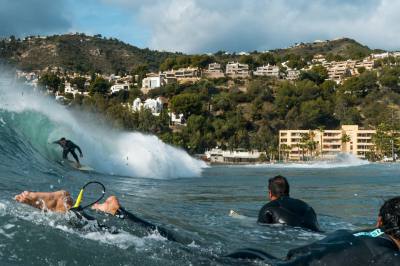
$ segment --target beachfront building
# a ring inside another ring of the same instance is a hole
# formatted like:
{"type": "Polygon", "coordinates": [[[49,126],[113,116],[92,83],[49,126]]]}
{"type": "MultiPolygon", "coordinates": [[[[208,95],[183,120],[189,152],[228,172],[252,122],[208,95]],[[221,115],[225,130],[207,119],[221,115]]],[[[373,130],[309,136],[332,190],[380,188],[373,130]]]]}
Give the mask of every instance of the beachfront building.
{"type": "Polygon", "coordinates": [[[232,78],[246,78],[250,77],[249,65],[236,62],[229,62],[226,66],[226,75],[232,78]]]}
{"type": "Polygon", "coordinates": [[[281,159],[292,161],[298,161],[313,157],[325,159],[331,159],[340,153],[347,153],[363,159],[365,158],[367,153],[374,149],[372,138],[376,131],[372,130],[360,129],[358,125],[343,125],[339,130],[321,130],[317,129],[309,130],[280,130],[279,135],[279,151],[281,159]]]}
{"type": "Polygon", "coordinates": [[[256,76],[267,76],[272,77],[279,78],[280,72],[280,70],[278,66],[274,65],[268,65],[270,64],[262,66],[261,67],[257,67],[257,70],[252,73],[256,76]]]}
{"type": "Polygon", "coordinates": [[[206,157],[208,161],[212,163],[229,164],[234,164],[232,163],[238,164],[242,163],[243,164],[254,163],[259,162],[260,158],[260,157],[263,153],[264,157],[267,154],[264,152],[260,152],[256,150],[252,150],[250,151],[242,149],[238,149],[233,151],[228,150],[224,150],[217,148],[215,148],[205,152],[206,157]]]}

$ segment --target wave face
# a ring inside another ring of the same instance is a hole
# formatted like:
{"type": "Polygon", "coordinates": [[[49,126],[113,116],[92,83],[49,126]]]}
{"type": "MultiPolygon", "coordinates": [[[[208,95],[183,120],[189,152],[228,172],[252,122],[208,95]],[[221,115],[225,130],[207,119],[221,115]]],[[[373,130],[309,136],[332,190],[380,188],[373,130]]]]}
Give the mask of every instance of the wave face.
{"type": "Polygon", "coordinates": [[[82,163],[91,166],[99,173],[127,176],[164,179],[169,178],[192,177],[200,176],[205,163],[191,157],[184,151],[164,143],[155,136],[117,131],[103,126],[96,125],[96,116],[74,112],[69,110],[64,106],[57,104],[54,100],[34,92],[14,83],[8,78],[0,75],[0,160],[7,169],[29,171],[31,167],[41,170],[49,169],[49,165],[54,167],[54,162],[61,160],[61,148],[56,145],[50,143],[62,137],[70,139],[80,146],[84,154],[82,163]]]}

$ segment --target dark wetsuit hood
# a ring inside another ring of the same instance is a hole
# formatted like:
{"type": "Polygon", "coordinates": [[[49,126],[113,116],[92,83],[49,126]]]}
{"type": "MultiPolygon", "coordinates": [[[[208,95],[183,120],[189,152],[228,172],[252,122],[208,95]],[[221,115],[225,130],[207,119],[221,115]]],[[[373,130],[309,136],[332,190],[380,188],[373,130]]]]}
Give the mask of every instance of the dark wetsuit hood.
{"type": "Polygon", "coordinates": [[[284,196],[272,201],[271,201],[263,206],[259,213],[258,223],[265,224],[274,224],[278,223],[296,227],[300,227],[308,229],[315,231],[320,231],[318,223],[316,214],[312,207],[303,201],[289,197],[290,196],[284,196]]]}
{"type": "Polygon", "coordinates": [[[400,253],[398,247],[390,237],[384,234],[380,236],[373,237],[368,235],[361,235],[357,236],[352,232],[345,230],[338,230],[324,239],[303,247],[291,250],[288,254],[286,259],[290,261],[281,265],[324,265],[328,266],[332,265],[348,265],[357,266],[374,265],[378,266],[382,265],[400,265],[400,253]]]}
{"type": "Polygon", "coordinates": [[[285,259],[281,260],[261,250],[247,249],[241,249],[229,255],[227,257],[245,259],[256,259],[263,260],[272,265],[287,266],[301,266],[306,265],[315,266],[319,265],[330,266],[346,265],[357,266],[365,266],[372,265],[376,266],[393,265],[400,265],[400,254],[399,249],[392,239],[388,236],[384,234],[380,235],[374,234],[376,230],[361,232],[351,232],[347,230],[338,230],[321,240],[302,247],[290,250],[285,259]]]}

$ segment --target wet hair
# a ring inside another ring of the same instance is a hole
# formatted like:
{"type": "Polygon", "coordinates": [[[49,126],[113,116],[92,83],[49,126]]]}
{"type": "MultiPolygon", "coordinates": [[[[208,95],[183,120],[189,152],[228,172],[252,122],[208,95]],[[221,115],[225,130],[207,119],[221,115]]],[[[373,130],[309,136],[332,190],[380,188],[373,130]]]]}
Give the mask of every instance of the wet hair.
{"type": "Polygon", "coordinates": [[[395,197],[385,201],[384,203],[381,207],[379,213],[379,215],[381,218],[383,226],[381,229],[386,233],[399,240],[400,240],[400,197],[395,197]]]}
{"type": "Polygon", "coordinates": [[[280,175],[274,177],[269,179],[269,183],[268,188],[272,195],[276,197],[289,196],[290,189],[289,184],[286,178],[280,175]]]}
{"type": "Polygon", "coordinates": [[[66,139],[67,138],[63,137],[58,141],[65,141],[66,139]]]}

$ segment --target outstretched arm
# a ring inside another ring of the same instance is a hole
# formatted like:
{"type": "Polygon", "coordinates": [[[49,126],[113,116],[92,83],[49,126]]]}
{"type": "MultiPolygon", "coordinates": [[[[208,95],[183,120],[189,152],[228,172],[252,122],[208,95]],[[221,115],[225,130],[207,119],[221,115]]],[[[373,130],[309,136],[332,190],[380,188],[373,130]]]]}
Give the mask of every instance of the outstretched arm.
{"type": "Polygon", "coordinates": [[[33,192],[25,191],[19,194],[14,197],[16,201],[32,206],[39,209],[44,210],[59,212],[63,213],[67,211],[72,207],[73,201],[68,191],[60,190],[62,191],[50,192],[33,192]]]}
{"type": "Polygon", "coordinates": [[[127,211],[121,206],[118,200],[115,196],[111,196],[102,204],[96,204],[92,206],[92,210],[93,209],[111,214],[123,219],[129,220],[129,221],[140,225],[145,228],[149,231],[157,230],[160,234],[162,236],[172,241],[180,242],[172,232],[162,227],[153,224],[127,211]]]}

